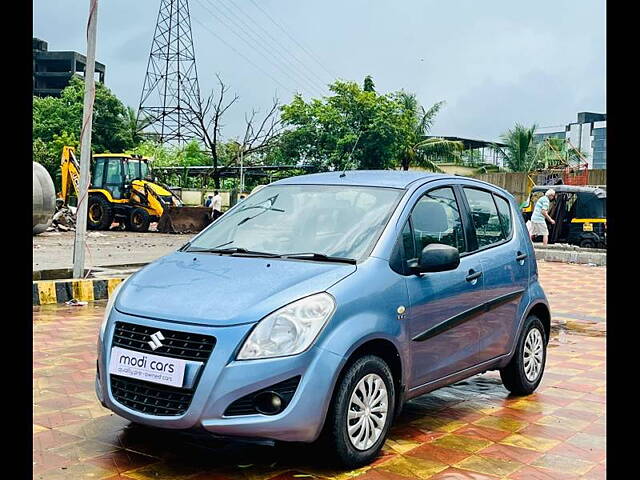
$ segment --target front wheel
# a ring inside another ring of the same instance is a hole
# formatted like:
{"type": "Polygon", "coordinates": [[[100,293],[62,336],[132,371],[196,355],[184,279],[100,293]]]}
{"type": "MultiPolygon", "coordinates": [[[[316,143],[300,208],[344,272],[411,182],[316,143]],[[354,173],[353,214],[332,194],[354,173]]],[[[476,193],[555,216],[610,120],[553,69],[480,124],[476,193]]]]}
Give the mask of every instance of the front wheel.
{"type": "Polygon", "coordinates": [[[369,355],[356,360],[348,369],[336,388],[325,425],[324,440],[334,453],[341,465],[348,468],[355,468],[368,464],[376,458],[385,441],[393,416],[395,404],[395,392],[392,374],[387,364],[380,357],[369,355]]]}
{"type": "Polygon", "coordinates": [[[546,361],[546,351],[547,341],[544,328],[539,318],[534,315],[529,315],[526,320],[514,354],[508,365],[499,372],[505,388],[515,395],[527,395],[535,391],[542,378],[546,361]]]}
{"type": "Polygon", "coordinates": [[[150,223],[150,216],[148,212],[144,209],[139,207],[135,207],[130,211],[129,216],[126,223],[127,228],[131,231],[136,232],[144,232],[148,231],[150,223]]]}

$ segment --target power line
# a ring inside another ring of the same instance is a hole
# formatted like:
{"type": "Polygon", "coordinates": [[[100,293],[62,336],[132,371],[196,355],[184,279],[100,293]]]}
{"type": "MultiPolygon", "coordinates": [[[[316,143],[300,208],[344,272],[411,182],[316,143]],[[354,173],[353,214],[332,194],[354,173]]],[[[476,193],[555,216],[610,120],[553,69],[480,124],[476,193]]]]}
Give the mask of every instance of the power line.
{"type": "MultiPolygon", "coordinates": [[[[287,56],[295,60],[299,64],[310,74],[314,81],[314,86],[319,84],[322,91],[328,93],[325,82],[318,78],[318,74],[315,72],[296,56],[295,53],[285,46],[264,27],[245,11],[236,4],[233,0],[229,0],[229,3],[240,12],[242,16],[248,19],[268,36],[283,52],[287,56]]],[[[225,0],[220,0],[223,5],[225,0]]],[[[247,24],[242,20],[243,23],[247,24]]]]}
{"type": "MultiPolygon", "coordinates": [[[[208,13],[214,18],[215,18],[235,35],[235,36],[252,49],[258,47],[265,53],[265,57],[269,57],[273,60],[277,60],[269,50],[264,47],[259,40],[255,41],[253,37],[249,37],[254,44],[253,45],[242,35],[237,32],[230,26],[226,23],[218,16],[217,16],[208,8],[198,0],[208,13]]],[[[228,20],[241,30],[243,27],[230,17],[209,0],[206,0],[208,4],[212,6],[216,11],[224,16],[228,20]]],[[[292,75],[301,75],[294,69],[292,70],[285,63],[284,65],[285,69],[282,69],[276,62],[270,61],[277,69],[291,77],[292,75]],[[290,72],[285,72],[286,69],[291,70],[290,72]]],[[[311,83],[307,89],[307,90],[312,91],[312,89],[317,89],[311,83]]],[[[303,84],[308,83],[308,80],[303,80],[303,84]]],[[[312,92],[317,96],[317,91],[312,92]]]]}
{"type": "Polygon", "coordinates": [[[228,47],[258,70],[270,78],[285,90],[293,93],[297,93],[296,89],[286,86],[282,83],[276,78],[266,71],[230,44],[206,25],[197,18],[195,16],[193,19],[202,27],[228,47]]]}
{"type": "Polygon", "coordinates": [[[254,0],[250,0],[252,4],[262,12],[275,25],[281,30],[294,42],[312,58],[323,70],[329,74],[331,78],[337,78],[337,75],[328,70],[316,56],[309,50],[303,45],[294,38],[284,27],[271,17],[271,15],[259,6],[254,0]]]}
{"type": "MultiPolygon", "coordinates": [[[[237,21],[224,16],[231,21],[258,46],[275,60],[280,62],[282,66],[300,78],[304,83],[308,83],[314,90],[314,94],[322,93],[322,84],[318,82],[315,78],[309,77],[306,73],[301,71],[294,65],[290,61],[286,56],[282,56],[279,51],[275,50],[266,38],[257,32],[228,6],[220,0],[215,4],[218,4],[228,11],[237,21]]],[[[207,0],[211,5],[213,0],[207,0]]]]}

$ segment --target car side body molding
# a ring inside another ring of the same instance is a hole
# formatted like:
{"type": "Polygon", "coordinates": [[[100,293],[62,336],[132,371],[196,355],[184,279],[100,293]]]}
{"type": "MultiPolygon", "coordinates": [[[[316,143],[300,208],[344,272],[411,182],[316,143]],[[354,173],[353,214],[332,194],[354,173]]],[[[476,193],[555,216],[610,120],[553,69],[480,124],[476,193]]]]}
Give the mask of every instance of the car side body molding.
{"type": "Polygon", "coordinates": [[[412,341],[421,342],[440,334],[457,326],[479,315],[489,311],[503,304],[523,296],[525,289],[520,289],[515,291],[499,296],[484,303],[463,312],[450,318],[419,334],[412,338],[412,341]]]}

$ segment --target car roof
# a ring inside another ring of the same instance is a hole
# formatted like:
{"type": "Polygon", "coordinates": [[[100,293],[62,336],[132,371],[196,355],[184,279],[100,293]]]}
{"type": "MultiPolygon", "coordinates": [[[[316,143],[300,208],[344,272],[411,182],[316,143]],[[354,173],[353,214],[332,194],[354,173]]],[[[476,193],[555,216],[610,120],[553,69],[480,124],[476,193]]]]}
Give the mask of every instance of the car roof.
{"type": "Polygon", "coordinates": [[[557,193],[591,193],[595,195],[600,198],[606,198],[606,190],[598,187],[590,186],[559,185],[542,185],[533,187],[532,192],[545,191],[549,189],[553,189],[557,193]]]}
{"type": "Polygon", "coordinates": [[[272,185],[339,185],[362,186],[371,186],[401,188],[406,188],[412,183],[419,180],[446,178],[461,178],[451,175],[419,171],[381,170],[348,170],[344,172],[338,171],[303,175],[285,178],[272,183],[272,185]]]}

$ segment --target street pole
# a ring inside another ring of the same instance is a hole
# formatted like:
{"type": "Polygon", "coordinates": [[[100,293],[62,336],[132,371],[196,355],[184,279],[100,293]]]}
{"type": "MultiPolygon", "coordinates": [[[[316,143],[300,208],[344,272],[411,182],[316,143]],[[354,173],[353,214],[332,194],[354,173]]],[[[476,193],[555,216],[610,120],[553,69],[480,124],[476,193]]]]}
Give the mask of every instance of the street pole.
{"type": "Polygon", "coordinates": [[[79,195],[77,209],[77,217],[73,256],[73,278],[80,278],[84,277],[85,251],[87,220],[87,212],[91,148],[92,120],[93,108],[95,93],[95,59],[98,0],[90,0],[90,7],[87,28],[87,59],[84,78],[85,82],[83,117],[80,147],[81,151],[80,162],[80,168],[79,195]]]}
{"type": "Polygon", "coordinates": [[[244,193],[244,175],[243,164],[244,148],[244,144],[241,148],[240,153],[240,194],[244,193]]]}

